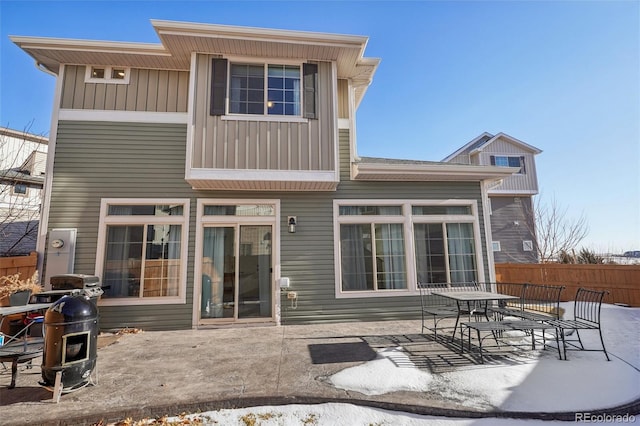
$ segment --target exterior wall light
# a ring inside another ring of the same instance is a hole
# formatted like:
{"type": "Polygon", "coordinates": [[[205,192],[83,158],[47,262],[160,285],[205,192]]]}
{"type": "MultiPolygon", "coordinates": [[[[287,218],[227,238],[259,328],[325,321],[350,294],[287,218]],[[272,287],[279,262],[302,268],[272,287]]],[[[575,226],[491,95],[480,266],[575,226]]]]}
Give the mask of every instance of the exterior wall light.
{"type": "Polygon", "coordinates": [[[296,216],[288,216],[288,232],[290,233],[294,233],[296,232],[297,218],[296,216]]]}

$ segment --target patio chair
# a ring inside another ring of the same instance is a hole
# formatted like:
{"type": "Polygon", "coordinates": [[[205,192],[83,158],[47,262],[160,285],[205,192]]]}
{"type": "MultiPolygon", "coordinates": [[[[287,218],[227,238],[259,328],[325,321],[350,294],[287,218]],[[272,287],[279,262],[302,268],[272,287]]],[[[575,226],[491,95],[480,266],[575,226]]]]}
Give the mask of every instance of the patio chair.
{"type": "Polygon", "coordinates": [[[604,352],[606,358],[609,362],[610,360],[604,344],[601,326],[601,306],[604,296],[610,292],[606,291],[600,291],[583,288],[579,288],[577,291],[574,304],[574,320],[562,320],[562,319],[546,321],[547,323],[556,327],[556,342],[559,346],[559,340],[561,337],[563,347],[564,359],[567,360],[567,350],[600,351],[604,352]],[[602,349],[586,349],[579,334],[579,330],[597,330],[601,341],[602,349]],[[570,335],[575,331],[577,339],[568,340],[566,336],[570,335]],[[566,334],[566,329],[571,332],[566,334]]]}
{"type": "Polygon", "coordinates": [[[475,305],[469,309],[460,308],[460,312],[456,303],[444,298],[430,293],[436,291],[454,292],[457,291],[478,291],[484,289],[484,285],[476,282],[469,282],[467,283],[418,283],[418,288],[420,292],[421,300],[422,333],[424,334],[425,329],[432,330],[434,334],[434,339],[437,339],[438,324],[443,320],[448,319],[456,319],[456,324],[453,328],[455,337],[455,330],[457,329],[459,316],[468,316],[470,321],[472,316],[476,317],[480,316],[487,317],[486,307],[480,309],[475,305]],[[433,322],[433,328],[429,327],[426,322],[430,317],[433,322]]]}

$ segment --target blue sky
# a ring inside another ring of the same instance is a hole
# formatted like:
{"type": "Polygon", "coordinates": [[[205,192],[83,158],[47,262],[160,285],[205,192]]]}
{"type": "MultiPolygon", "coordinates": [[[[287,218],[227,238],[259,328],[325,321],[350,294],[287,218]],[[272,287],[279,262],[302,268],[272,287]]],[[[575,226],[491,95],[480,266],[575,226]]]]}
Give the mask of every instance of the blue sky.
{"type": "Polygon", "coordinates": [[[0,125],[23,130],[31,122],[31,132],[48,135],[55,79],[35,68],[32,59],[9,41],[8,35],[34,36],[159,43],[149,19],[158,19],[364,35],[370,37],[365,56],[383,59],[357,114],[358,153],[362,155],[438,161],[483,132],[503,132],[544,150],[536,159],[542,200],[556,199],[566,209],[569,220],[584,214],[589,224],[589,235],[582,244],[597,251],[622,251],[640,248],[640,1],[472,1],[360,1],[288,2],[210,1],[85,1],[0,1],[0,125]]]}

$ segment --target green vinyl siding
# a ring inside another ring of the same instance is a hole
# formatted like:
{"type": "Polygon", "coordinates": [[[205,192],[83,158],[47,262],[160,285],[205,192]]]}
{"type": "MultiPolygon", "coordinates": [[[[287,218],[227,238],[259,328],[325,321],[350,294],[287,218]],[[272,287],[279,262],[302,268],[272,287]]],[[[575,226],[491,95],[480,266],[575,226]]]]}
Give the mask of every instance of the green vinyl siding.
{"type": "Polygon", "coordinates": [[[476,200],[479,207],[479,223],[481,235],[481,247],[485,273],[488,274],[480,182],[359,182],[350,180],[349,130],[340,130],[340,183],[335,193],[303,194],[286,194],[281,197],[281,210],[283,231],[281,246],[281,276],[290,278],[291,290],[298,293],[298,304],[294,310],[284,293],[282,299],[281,315],[283,324],[374,320],[415,319],[420,317],[420,300],[418,296],[336,298],[333,215],[333,199],[367,199],[378,200],[387,199],[410,200],[457,199],[476,200]],[[286,233],[285,219],[287,215],[298,215],[298,224],[295,234],[286,233]]]}
{"type": "MultiPolygon", "coordinates": [[[[186,125],[60,121],[58,128],[55,152],[54,175],[51,196],[49,228],[78,228],[74,273],[94,274],[101,198],[193,198],[193,192],[184,179],[186,125]]],[[[148,329],[182,329],[191,327],[192,285],[187,285],[187,304],[128,306],[100,306],[100,326],[104,329],[127,326],[148,329]]],[[[187,282],[193,282],[193,250],[189,250],[187,282]]],[[[195,227],[189,226],[189,242],[191,246],[195,238],[195,227]]],[[[191,223],[195,223],[195,200],[191,204],[191,223]]]]}
{"type": "MultiPolygon", "coordinates": [[[[347,130],[340,130],[341,182],[336,192],[196,191],[184,179],[186,140],[186,126],[177,124],[155,124],[61,121],[58,128],[50,213],[49,228],[78,228],[74,273],[94,274],[101,198],[187,198],[191,200],[187,268],[186,304],[106,306],[100,307],[100,325],[102,329],[136,327],[149,330],[160,329],[183,329],[192,327],[192,319],[196,221],[196,202],[198,198],[261,199],[280,199],[281,231],[280,264],[281,276],[290,278],[292,291],[298,291],[297,308],[293,308],[284,291],[281,296],[281,318],[283,324],[414,318],[419,316],[420,299],[416,296],[336,298],[333,214],[333,199],[474,199],[481,205],[480,184],[476,182],[359,182],[349,181],[349,134],[347,130]],[[298,222],[296,233],[289,233],[286,224],[287,216],[297,216],[298,222]]],[[[487,272],[485,240],[482,234],[482,250],[487,272]]],[[[484,222],[480,211],[480,230],[484,233],[484,222]]]]}

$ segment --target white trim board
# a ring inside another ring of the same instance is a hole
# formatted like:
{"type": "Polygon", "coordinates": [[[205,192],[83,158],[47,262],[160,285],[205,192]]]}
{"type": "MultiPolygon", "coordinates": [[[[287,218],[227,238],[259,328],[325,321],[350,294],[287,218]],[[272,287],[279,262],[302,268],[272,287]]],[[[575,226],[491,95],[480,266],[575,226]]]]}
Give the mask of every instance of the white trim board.
{"type": "Polygon", "coordinates": [[[58,120],[77,121],[97,121],[120,122],[160,123],[175,124],[187,124],[188,116],[187,112],[154,112],[132,111],[118,111],[96,110],[66,109],[60,109],[58,116],[58,120]]]}

